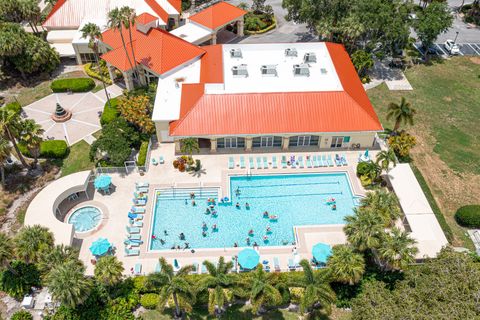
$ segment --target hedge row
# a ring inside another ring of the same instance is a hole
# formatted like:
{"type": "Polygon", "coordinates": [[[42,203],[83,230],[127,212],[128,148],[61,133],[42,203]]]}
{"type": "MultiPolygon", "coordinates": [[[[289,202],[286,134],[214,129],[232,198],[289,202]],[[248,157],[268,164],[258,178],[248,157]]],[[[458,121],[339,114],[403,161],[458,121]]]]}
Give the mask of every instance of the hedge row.
{"type": "Polygon", "coordinates": [[[147,154],[149,141],[142,141],[141,146],[140,145],[137,161],[137,166],[143,166],[145,165],[147,154]]]}
{"type": "Polygon", "coordinates": [[[53,92],[69,92],[67,91],[76,92],[86,92],[91,90],[95,87],[95,83],[93,79],[89,78],[71,78],[67,79],[58,79],[51,82],[51,88],[53,92]]]}
{"type": "MultiPolygon", "coordinates": [[[[40,147],[40,151],[39,158],[52,158],[57,159],[64,158],[67,156],[69,149],[67,143],[63,140],[46,140],[41,142],[40,147]]],[[[32,157],[29,150],[24,143],[20,142],[18,146],[22,154],[28,157],[32,157]]]]}
{"type": "Polygon", "coordinates": [[[276,26],[277,26],[275,17],[272,18],[273,22],[270,26],[269,26],[263,29],[256,31],[250,31],[246,30],[243,32],[247,35],[256,35],[265,33],[272,30],[276,28],[276,26]]]}
{"type": "Polygon", "coordinates": [[[465,227],[476,228],[480,228],[480,205],[465,205],[467,206],[460,207],[455,214],[455,220],[461,225],[465,227]]]}
{"type": "Polygon", "coordinates": [[[87,75],[95,79],[97,79],[104,82],[109,85],[112,84],[112,80],[108,77],[105,77],[99,74],[99,73],[92,69],[92,63],[88,63],[84,65],[84,70],[87,75]]]}
{"type": "Polygon", "coordinates": [[[117,98],[112,98],[114,99],[110,99],[110,107],[107,100],[103,110],[100,120],[101,125],[103,126],[111,122],[117,118],[118,118],[119,114],[118,108],[117,107],[119,103],[119,99],[117,98]]]}

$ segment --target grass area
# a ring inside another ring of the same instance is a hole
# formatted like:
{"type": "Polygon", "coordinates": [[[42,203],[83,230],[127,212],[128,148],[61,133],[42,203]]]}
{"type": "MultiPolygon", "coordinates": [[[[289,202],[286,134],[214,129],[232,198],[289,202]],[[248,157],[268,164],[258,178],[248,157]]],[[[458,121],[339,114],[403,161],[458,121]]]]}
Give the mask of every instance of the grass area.
{"type": "MultiPolygon", "coordinates": [[[[412,151],[415,167],[414,171],[437,217],[443,212],[445,219],[453,233],[453,244],[472,248],[471,242],[465,237],[465,230],[457,225],[453,218],[456,209],[463,205],[478,202],[480,197],[480,139],[477,128],[478,116],[480,109],[480,58],[457,57],[448,60],[436,61],[428,65],[415,65],[404,73],[415,90],[391,92],[384,84],[367,92],[384,127],[393,128],[393,121],[386,121],[387,107],[390,102],[399,103],[402,96],[417,110],[414,127],[403,127],[417,137],[417,145],[412,151]]],[[[440,223],[449,236],[443,219],[439,218],[440,223]]]]}
{"type": "Polygon", "coordinates": [[[70,151],[69,155],[58,164],[61,168],[62,172],[62,176],[81,171],[93,169],[94,165],[93,162],[90,161],[89,156],[90,145],[83,140],[78,142],[70,147],[70,151]]]}

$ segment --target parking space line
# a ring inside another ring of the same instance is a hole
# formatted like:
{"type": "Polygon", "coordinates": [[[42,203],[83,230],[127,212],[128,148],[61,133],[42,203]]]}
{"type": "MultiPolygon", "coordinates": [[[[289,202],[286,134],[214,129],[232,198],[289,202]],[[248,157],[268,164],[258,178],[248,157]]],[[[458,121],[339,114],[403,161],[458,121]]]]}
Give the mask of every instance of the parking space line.
{"type": "Polygon", "coordinates": [[[476,48],[471,45],[472,44],[467,43],[467,45],[468,45],[474,50],[477,55],[480,55],[480,52],[475,49],[476,48]]]}
{"type": "Polygon", "coordinates": [[[440,49],[440,51],[444,54],[442,55],[447,55],[448,57],[448,54],[441,48],[439,44],[435,44],[438,49],[440,49]]]}
{"type": "Polygon", "coordinates": [[[478,51],[479,53],[480,51],[480,45],[478,44],[473,44],[473,45],[478,51]]]}

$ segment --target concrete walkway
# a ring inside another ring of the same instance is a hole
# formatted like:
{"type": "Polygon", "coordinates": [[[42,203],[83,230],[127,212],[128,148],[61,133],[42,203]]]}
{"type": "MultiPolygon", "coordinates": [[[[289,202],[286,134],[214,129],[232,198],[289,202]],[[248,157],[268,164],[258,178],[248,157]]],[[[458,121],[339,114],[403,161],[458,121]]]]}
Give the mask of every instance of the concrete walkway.
{"type": "Polygon", "coordinates": [[[394,69],[390,67],[384,62],[379,61],[375,61],[375,63],[371,76],[372,79],[370,83],[364,85],[365,90],[373,88],[385,82],[390,91],[409,91],[413,90],[413,88],[404,74],[400,69],[394,69]]]}

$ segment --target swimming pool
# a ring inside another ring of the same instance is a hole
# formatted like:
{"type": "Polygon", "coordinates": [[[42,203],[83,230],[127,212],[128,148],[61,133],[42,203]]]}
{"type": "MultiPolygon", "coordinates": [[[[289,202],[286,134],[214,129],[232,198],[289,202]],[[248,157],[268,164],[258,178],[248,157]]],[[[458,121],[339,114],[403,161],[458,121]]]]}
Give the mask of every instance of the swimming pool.
{"type": "Polygon", "coordinates": [[[68,223],[73,225],[76,232],[86,232],[94,229],[99,225],[102,218],[102,214],[100,210],[96,207],[92,206],[86,206],[77,209],[72,213],[68,219],[68,223]]]}
{"type": "Polygon", "coordinates": [[[150,241],[150,249],[155,250],[168,249],[178,245],[183,248],[187,241],[190,248],[215,248],[232,247],[236,241],[239,247],[248,246],[246,238],[250,238],[250,246],[255,242],[261,246],[272,246],[291,245],[295,238],[293,227],[300,226],[334,224],[343,224],[345,216],[351,214],[356,200],[354,196],[346,173],[324,173],[320,174],[301,174],[234,176],[230,177],[230,185],[231,203],[217,203],[214,208],[218,215],[206,214],[207,198],[216,197],[216,192],[206,189],[196,192],[195,197],[196,206],[191,205],[190,190],[175,189],[161,190],[157,196],[152,228],[152,233],[157,239],[150,241]],[[273,221],[263,215],[266,210],[269,215],[276,215],[279,220],[273,221]],[[326,202],[331,198],[335,198],[336,210],[332,210],[333,205],[326,202]],[[204,237],[202,225],[204,221],[207,227],[204,237]],[[185,241],[179,238],[180,233],[185,234],[185,241]],[[215,223],[219,230],[211,230],[215,223]],[[271,233],[267,233],[267,227],[271,228],[271,233]],[[248,234],[251,229],[254,231],[253,235],[248,234]],[[246,208],[245,203],[249,203],[250,208],[246,208]],[[264,241],[265,234],[269,240],[264,241]],[[235,207],[238,201],[240,208],[235,207]]]}

